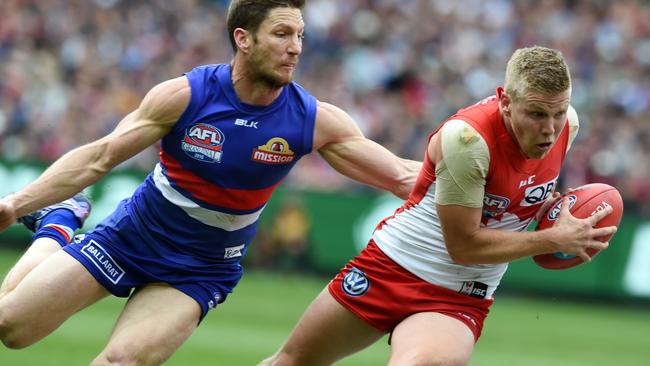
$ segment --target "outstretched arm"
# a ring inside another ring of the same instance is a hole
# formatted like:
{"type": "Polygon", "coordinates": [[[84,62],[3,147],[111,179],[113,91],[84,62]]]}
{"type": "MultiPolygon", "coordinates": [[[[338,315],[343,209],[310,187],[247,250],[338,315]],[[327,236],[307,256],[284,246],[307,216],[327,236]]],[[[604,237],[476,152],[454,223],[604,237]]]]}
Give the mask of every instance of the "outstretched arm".
{"type": "Polygon", "coordinates": [[[55,162],[38,178],[20,191],[0,201],[0,231],[13,222],[15,218],[67,198],[96,182],[118,164],[128,159],[154,143],[169,132],[189,103],[190,88],[185,76],[166,81],[152,88],[146,95],[137,109],[126,116],[110,134],[100,139],[74,149],[64,155],[55,162]]]}
{"type": "Polygon", "coordinates": [[[348,114],[333,105],[322,102],[318,102],[314,140],[314,147],[331,166],[342,174],[360,182],[377,188],[390,191],[398,197],[405,199],[414,185],[421,166],[421,162],[404,159],[398,157],[379,144],[366,138],[348,114]]]}

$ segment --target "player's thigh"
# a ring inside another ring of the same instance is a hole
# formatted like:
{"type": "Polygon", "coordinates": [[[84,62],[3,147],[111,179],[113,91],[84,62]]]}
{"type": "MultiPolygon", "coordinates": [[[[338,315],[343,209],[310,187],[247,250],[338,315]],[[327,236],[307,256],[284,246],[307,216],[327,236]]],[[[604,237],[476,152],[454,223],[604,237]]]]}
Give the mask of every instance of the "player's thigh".
{"type": "Polygon", "coordinates": [[[197,327],[201,314],[201,307],[194,299],[182,292],[166,284],[150,284],[134,293],[128,301],[117,322],[106,347],[93,363],[93,365],[120,364],[157,365],[165,361],[192,333],[197,327]]]}
{"type": "Polygon", "coordinates": [[[281,365],[328,365],[337,360],[367,347],[382,337],[384,333],[367,324],[334,299],[326,287],[308,308],[301,318],[284,346],[276,355],[274,364],[281,365]]]}
{"type": "Polygon", "coordinates": [[[469,361],[474,348],[474,335],[467,325],[460,320],[438,313],[426,312],[412,315],[401,322],[393,331],[391,337],[391,352],[389,365],[416,365],[420,366],[429,365],[466,365],[469,361]]]}
{"type": "Polygon", "coordinates": [[[14,290],[7,293],[0,299],[0,325],[3,337],[13,340],[21,346],[30,344],[48,334],[59,326],[62,322],[81,309],[109,295],[108,291],[96,281],[92,275],[75,259],[63,251],[57,251],[32,269],[17,286],[14,290]]]}

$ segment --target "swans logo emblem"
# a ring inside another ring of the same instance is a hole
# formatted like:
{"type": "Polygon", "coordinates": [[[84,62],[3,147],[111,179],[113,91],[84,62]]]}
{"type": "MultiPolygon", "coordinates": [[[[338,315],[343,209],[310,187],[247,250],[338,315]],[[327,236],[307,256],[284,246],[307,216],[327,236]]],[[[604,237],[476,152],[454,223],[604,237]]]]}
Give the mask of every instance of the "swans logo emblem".
{"type": "MultiPolygon", "coordinates": [[[[547,219],[553,221],[557,219],[562,208],[562,200],[559,200],[548,212],[547,219]]],[[[569,202],[569,210],[573,207],[577,200],[577,197],[574,195],[570,195],[568,196],[569,202]]]]}
{"type": "Polygon", "coordinates": [[[353,267],[348,274],[345,275],[342,281],[342,288],[345,293],[351,296],[357,297],[362,295],[366,293],[370,286],[370,283],[365,274],[361,271],[353,267]]]}

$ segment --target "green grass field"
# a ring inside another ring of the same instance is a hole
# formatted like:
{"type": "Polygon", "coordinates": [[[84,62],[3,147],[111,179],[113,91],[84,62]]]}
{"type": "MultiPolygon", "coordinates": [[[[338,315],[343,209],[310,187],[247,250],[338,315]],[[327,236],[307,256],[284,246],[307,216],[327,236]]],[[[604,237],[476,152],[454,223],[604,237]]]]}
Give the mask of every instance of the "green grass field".
{"type": "MultiPolygon", "coordinates": [[[[605,366],[650,365],[650,311],[624,309],[556,300],[529,299],[502,296],[495,303],[470,365],[477,366],[523,365],[528,366],[605,366]]],[[[183,366],[220,365],[240,366],[252,365],[275,351],[286,337],[302,312],[329,279],[249,271],[227,302],[211,313],[193,335],[165,365],[183,366]]],[[[123,299],[109,298],[76,315],[51,335],[36,345],[19,351],[0,348],[0,366],[87,365],[102,348],[123,303],[123,299]]],[[[337,364],[344,366],[385,365],[389,351],[385,338],[372,347],[337,364]]],[[[0,251],[0,272],[3,276],[17,258],[17,252],[0,251]]]]}

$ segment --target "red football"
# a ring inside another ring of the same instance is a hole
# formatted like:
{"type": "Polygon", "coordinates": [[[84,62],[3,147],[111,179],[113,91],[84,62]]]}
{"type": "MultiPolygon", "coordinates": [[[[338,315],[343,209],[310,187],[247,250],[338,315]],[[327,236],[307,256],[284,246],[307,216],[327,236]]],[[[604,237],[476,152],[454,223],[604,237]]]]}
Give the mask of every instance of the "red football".
{"type": "MultiPolygon", "coordinates": [[[[617,189],[609,185],[600,183],[595,183],[582,186],[571,192],[563,195],[568,196],[570,203],[569,210],[574,217],[581,218],[586,218],[609,206],[613,207],[613,212],[597,223],[595,227],[618,226],[621,220],[623,212],[623,202],[620,194],[617,189]]],[[[573,267],[583,263],[582,258],[572,255],[567,255],[558,251],[557,253],[538,255],[533,257],[534,262],[540,266],[547,269],[565,269],[573,267]]],[[[547,228],[552,227],[560,212],[562,200],[558,200],[544,215],[540,221],[537,230],[541,230],[547,228]]],[[[588,253],[592,258],[600,251],[595,249],[588,249],[588,253]]],[[[598,238],[601,242],[606,242],[611,239],[611,235],[598,238]]]]}

